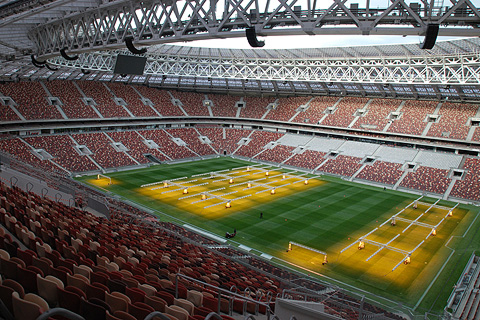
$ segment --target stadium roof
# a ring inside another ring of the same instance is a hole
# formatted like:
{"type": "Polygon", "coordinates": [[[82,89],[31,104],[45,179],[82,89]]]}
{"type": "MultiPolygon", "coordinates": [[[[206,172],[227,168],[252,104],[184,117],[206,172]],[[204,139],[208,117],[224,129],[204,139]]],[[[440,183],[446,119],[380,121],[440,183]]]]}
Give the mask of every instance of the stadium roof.
{"type": "Polygon", "coordinates": [[[380,34],[425,36],[430,24],[440,25],[438,35],[470,36],[479,34],[480,12],[471,0],[447,1],[392,1],[379,5],[377,1],[325,1],[301,0],[291,4],[279,1],[224,1],[221,6],[218,1],[180,1],[154,0],[141,2],[121,0],[112,1],[70,0],[19,0],[15,1],[0,1],[0,77],[5,80],[32,79],[80,79],[142,83],[165,88],[216,92],[278,94],[336,94],[412,98],[467,100],[480,101],[480,76],[479,39],[470,37],[446,42],[437,41],[432,50],[423,50],[416,44],[381,45],[323,48],[285,49],[246,49],[206,48],[172,45],[167,43],[213,38],[245,37],[245,29],[252,28],[262,36],[288,35],[347,34],[357,35],[380,34]],[[120,53],[130,54],[125,48],[126,38],[131,38],[136,47],[147,46],[145,75],[120,75],[112,73],[116,55],[120,53]],[[62,48],[71,56],[80,56],[76,62],[66,60],[59,55],[62,48]],[[30,55],[42,62],[47,61],[47,65],[35,66],[30,55]]]}

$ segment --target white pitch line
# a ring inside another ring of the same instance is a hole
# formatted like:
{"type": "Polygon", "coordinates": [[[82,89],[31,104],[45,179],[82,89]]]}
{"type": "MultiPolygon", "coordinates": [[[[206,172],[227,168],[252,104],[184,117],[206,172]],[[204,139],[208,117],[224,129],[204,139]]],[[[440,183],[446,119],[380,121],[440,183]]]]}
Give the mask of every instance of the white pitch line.
{"type": "Polygon", "coordinates": [[[160,194],[163,194],[173,192],[183,190],[184,188],[183,186],[182,188],[171,190],[165,191],[160,194]]]}

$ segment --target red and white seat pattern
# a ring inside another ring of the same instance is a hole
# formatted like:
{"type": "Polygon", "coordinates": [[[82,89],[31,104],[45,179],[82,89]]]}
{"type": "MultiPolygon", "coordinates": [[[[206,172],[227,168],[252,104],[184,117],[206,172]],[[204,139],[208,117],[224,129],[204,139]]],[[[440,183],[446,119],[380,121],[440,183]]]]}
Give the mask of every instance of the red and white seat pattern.
{"type": "Polygon", "coordinates": [[[368,110],[365,116],[360,117],[354,124],[353,128],[369,130],[382,131],[390,120],[388,117],[390,113],[396,111],[401,104],[402,100],[390,99],[373,99],[368,105],[368,110]]]}
{"type": "Polygon", "coordinates": [[[442,104],[439,112],[440,118],[437,123],[433,123],[428,132],[428,136],[443,137],[453,139],[465,140],[470,129],[470,125],[468,120],[476,115],[478,109],[478,105],[468,104],[455,104],[446,102],[442,104]]]}
{"type": "Polygon", "coordinates": [[[167,129],[168,132],[174,137],[182,139],[186,143],[188,147],[196,153],[202,156],[216,154],[216,152],[207,144],[201,142],[198,134],[194,128],[178,128],[176,129],[167,129]]]}
{"type": "Polygon", "coordinates": [[[420,166],[416,170],[415,172],[409,172],[405,177],[400,184],[400,186],[412,189],[421,190],[434,193],[441,194],[445,193],[451,181],[451,179],[447,177],[448,173],[448,170],[445,170],[436,168],[420,166]]]}
{"type": "Polygon", "coordinates": [[[296,113],[299,106],[307,104],[306,103],[312,98],[308,97],[290,97],[286,98],[278,98],[278,106],[274,109],[270,110],[266,117],[266,119],[282,121],[287,121],[293,117],[296,113]]]}
{"type": "Polygon", "coordinates": [[[252,158],[261,151],[263,150],[264,146],[273,141],[277,141],[283,134],[275,132],[265,131],[255,131],[250,137],[250,141],[247,145],[243,145],[237,150],[235,154],[241,156],[252,158]]]}
{"type": "Polygon", "coordinates": [[[237,149],[238,145],[237,143],[242,139],[240,138],[247,136],[250,132],[250,130],[237,129],[223,128],[198,127],[198,131],[203,135],[209,138],[212,143],[212,147],[216,150],[221,154],[231,154],[237,149]],[[223,135],[225,131],[225,136],[223,135]]]}
{"type": "Polygon", "coordinates": [[[108,87],[113,91],[116,97],[121,98],[126,102],[127,106],[126,106],[133,115],[137,117],[154,117],[158,115],[148,106],[144,105],[138,93],[134,90],[132,86],[121,83],[107,83],[108,87]]]}
{"type": "Polygon", "coordinates": [[[20,120],[20,119],[17,114],[13,111],[11,107],[0,104],[0,121],[16,121],[20,120]]]}
{"type": "MultiPolygon", "coordinates": [[[[48,104],[47,96],[46,92],[39,82],[8,82],[10,83],[0,84],[0,92],[4,95],[12,98],[16,104],[15,108],[23,115],[26,120],[47,119],[62,119],[62,116],[55,106],[48,104]]],[[[8,118],[10,118],[14,116],[7,110],[8,118]]]]}
{"type": "Polygon", "coordinates": [[[295,148],[294,147],[277,144],[274,148],[270,149],[268,149],[263,152],[257,157],[256,158],[260,160],[272,162],[277,163],[281,163],[287,159],[288,157],[292,156],[292,152],[295,148]]]}
{"type": "Polygon", "coordinates": [[[163,116],[185,116],[183,112],[176,106],[172,103],[171,98],[167,91],[154,88],[151,88],[143,86],[134,86],[141,95],[145,98],[149,99],[152,103],[154,108],[163,116]]]}
{"type": "Polygon", "coordinates": [[[175,143],[172,138],[166,131],[162,130],[139,130],[138,132],[144,137],[149,140],[153,140],[159,147],[160,145],[160,150],[165,154],[171,159],[178,159],[191,158],[197,156],[191,150],[184,146],[180,146],[175,143]]]}
{"type": "Polygon", "coordinates": [[[127,153],[140,163],[147,163],[150,161],[144,156],[147,154],[151,154],[156,158],[161,161],[167,160],[164,154],[155,149],[149,148],[143,141],[144,139],[135,131],[124,131],[120,132],[109,132],[108,135],[116,142],[120,142],[129,150],[127,153]]]}
{"type": "Polygon", "coordinates": [[[105,118],[129,118],[130,116],[126,110],[121,106],[117,105],[114,100],[114,97],[101,82],[87,81],[78,81],[77,83],[85,95],[85,96],[94,100],[96,104],[95,107],[102,115],[105,118]]]}
{"type": "Polygon", "coordinates": [[[243,98],[245,102],[245,107],[241,109],[240,116],[242,118],[247,118],[260,119],[265,114],[267,110],[267,106],[275,101],[275,98],[265,97],[251,97],[247,96],[243,98]]]}
{"type": "Polygon", "coordinates": [[[339,97],[323,96],[318,96],[313,99],[309,104],[309,108],[305,111],[298,114],[293,121],[295,122],[304,123],[316,124],[325,116],[324,112],[327,108],[332,106],[338,101],[339,97]]]}
{"type": "Polygon", "coordinates": [[[211,107],[212,113],[214,117],[235,117],[237,112],[237,108],[235,107],[236,103],[239,99],[239,97],[235,96],[215,94],[208,94],[208,98],[213,102],[213,106],[211,107]]]}
{"type": "Polygon", "coordinates": [[[123,152],[119,152],[115,150],[111,144],[113,142],[103,133],[83,133],[81,134],[73,134],[72,136],[76,142],[80,145],[85,145],[92,153],[91,157],[103,168],[114,168],[135,165],[136,163],[129,157],[123,152]]]}
{"type": "Polygon", "coordinates": [[[480,158],[467,158],[462,168],[466,170],[463,180],[456,181],[454,186],[450,194],[450,196],[466,199],[469,199],[477,201],[480,200],[480,158]]]}
{"type": "Polygon", "coordinates": [[[25,141],[35,148],[43,149],[53,156],[52,162],[53,161],[71,172],[81,172],[95,170],[99,168],[89,159],[84,155],[80,155],[73,147],[75,144],[69,136],[65,135],[50,135],[48,136],[36,136],[23,138],[25,141]]]}
{"type": "Polygon", "coordinates": [[[36,167],[41,168],[49,172],[58,172],[62,174],[67,173],[61,169],[53,164],[48,160],[41,160],[36,156],[32,153],[32,149],[26,144],[18,138],[13,139],[5,140],[0,140],[0,150],[12,155],[19,160],[36,167]]]}
{"type": "Polygon", "coordinates": [[[297,154],[284,163],[287,165],[290,165],[296,167],[304,168],[313,170],[321,164],[325,159],[326,153],[318,151],[310,150],[306,150],[301,154],[297,154]]]}
{"type": "Polygon", "coordinates": [[[72,81],[65,81],[55,80],[46,82],[45,81],[45,85],[51,94],[51,95],[60,99],[62,103],[61,107],[65,114],[69,119],[97,118],[100,117],[96,114],[92,107],[87,105],[81,100],[82,96],[78,90],[75,86],[72,81]]]}
{"type": "Polygon", "coordinates": [[[421,135],[423,132],[427,124],[426,119],[428,114],[433,114],[438,104],[438,101],[427,101],[407,100],[400,111],[402,114],[399,120],[395,120],[391,126],[389,127],[388,132],[393,132],[411,135],[421,135]]]}
{"type": "Polygon", "coordinates": [[[334,159],[328,159],[327,162],[322,165],[318,170],[329,173],[344,176],[352,176],[357,171],[361,168],[362,164],[360,162],[362,159],[350,156],[339,155],[334,159]]]}
{"type": "Polygon", "coordinates": [[[328,115],[321,123],[322,125],[340,127],[348,127],[350,123],[354,120],[355,116],[355,112],[359,109],[363,109],[368,101],[368,98],[352,97],[345,97],[337,104],[336,109],[333,113],[328,115]]]}
{"type": "Polygon", "coordinates": [[[202,104],[205,99],[205,95],[203,94],[189,92],[171,91],[172,95],[176,98],[180,100],[182,104],[182,107],[186,113],[190,116],[209,116],[208,108],[202,104]]]}
{"type": "Polygon", "coordinates": [[[355,178],[362,179],[377,182],[384,184],[394,185],[404,172],[400,170],[402,164],[381,161],[377,159],[372,165],[368,165],[364,167],[360,173],[355,178]]]}

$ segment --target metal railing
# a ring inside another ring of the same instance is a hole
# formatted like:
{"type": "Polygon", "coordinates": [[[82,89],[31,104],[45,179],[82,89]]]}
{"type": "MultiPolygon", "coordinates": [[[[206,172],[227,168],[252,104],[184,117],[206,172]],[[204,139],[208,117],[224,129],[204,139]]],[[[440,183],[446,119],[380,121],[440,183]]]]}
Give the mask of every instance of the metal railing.
{"type": "Polygon", "coordinates": [[[273,313],[270,307],[270,303],[272,299],[271,295],[261,293],[261,291],[257,291],[255,295],[258,300],[252,299],[250,295],[251,295],[251,290],[248,288],[245,289],[243,295],[238,293],[227,290],[196,279],[177,272],[175,280],[175,295],[178,299],[179,285],[181,280],[185,280],[200,286],[204,288],[207,288],[217,293],[217,312],[220,313],[221,311],[221,303],[222,299],[226,299],[229,303],[228,310],[228,314],[232,315],[232,303],[235,299],[243,301],[243,314],[247,313],[247,303],[251,303],[255,305],[255,314],[258,314],[260,306],[264,307],[266,312],[267,320],[272,320],[273,313]],[[266,296],[265,302],[259,300],[266,296]]]}

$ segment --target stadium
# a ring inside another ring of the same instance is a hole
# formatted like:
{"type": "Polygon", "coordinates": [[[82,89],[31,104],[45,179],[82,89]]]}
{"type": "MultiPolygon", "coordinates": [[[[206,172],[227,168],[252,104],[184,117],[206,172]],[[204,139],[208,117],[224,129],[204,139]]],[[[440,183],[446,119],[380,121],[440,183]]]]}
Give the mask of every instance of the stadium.
{"type": "Polygon", "coordinates": [[[480,222],[478,218],[480,201],[480,4],[473,0],[369,1],[264,1],[80,0],[16,0],[0,2],[0,319],[156,319],[169,320],[452,319],[480,319],[480,222]],[[308,35],[309,47],[266,49],[273,39],[299,39],[308,35]],[[246,44],[246,48],[203,46],[195,44],[211,39],[227,39],[246,44]],[[330,35],[340,40],[344,35],[359,45],[323,46],[321,40],[330,35]],[[367,44],[375,36],[396,39],[387,43],[367,44]]]}

